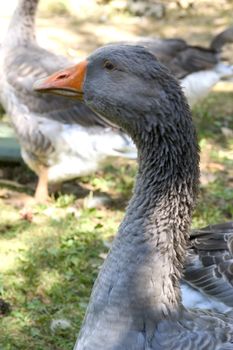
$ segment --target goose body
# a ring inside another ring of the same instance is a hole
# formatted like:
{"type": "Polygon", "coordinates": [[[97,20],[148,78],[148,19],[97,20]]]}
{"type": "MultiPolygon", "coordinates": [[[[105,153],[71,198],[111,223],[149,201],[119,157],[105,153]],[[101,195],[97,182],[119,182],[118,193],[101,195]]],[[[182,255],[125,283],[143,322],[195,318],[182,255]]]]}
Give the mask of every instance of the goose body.
{"type": "MultiPolygon", "coordinates": [[[[42,146],[46,146],[46,153],[42,148],[41,153],[41,163],[45,159],[48,170],[47,174],[49,183],[54,183],[61,182],[73,179],[79,176],[86,176],[96,171],[107,162],[116,157],[136,158],[136,154],[134,148],[129,140],[123,134],[116,132],[110,128],[94,127],[88,129],[80,125],[75,125],[65,124],[58,122],[47,121],[46,119],[37,117],[39,124],[39,128],[35,125],[35,130],[43,135],[44,140],[39,141],[42,146]]],[[[23,159],[35,173],[40,174],[40,168],[38,168],[38,160],[34,162],[34,156],[31,152],[31,146],[28,141],[21,150],[23,159]]],[[[36,144],[33,146],[37,147],[34,152],[38,152],[39,148],[36,144]]]]}
{"type": "Polygon", "coordinates": [[[200,46],[189,45],[184,39],[167,39],[147,38],[137,41],[138,44],[147,48],[159,60],[168,67],[173,74],[179,79],[186,97],[190,105],[193,106],[199,101],[206,97],[213,87],[221,80],[227,80],[231,81],[233,77],[233,66],[223,63],[221,59],[221,52],[225,44],[233,42],[233,27],[229,27],[214,37],[207,48],[200,46]]]}
{"type": "Polygon", "coordinates": [[[114,129],[101,119],[87,107],[81,103],[73,102],[61,97],[51,96],[43,96],[34,92],[31,87],[36,80],[63,68],[69,65],[69,61],[65,58],[54,54],[38,46],[35,36],[35,17],[38,0],[20,0],[12,17],[6,37],[1,48],[0,63],[0,101],[10,117],[20,143],[22,156],[27,165],[38,175],[39,179],[35,195],[37,200],[44,202],[48,196],[48,182],[60,182],[91,173],[112,157],[121,157],[136,158],[136,150],[129,137],[115,128],[114,129]]]}
{"type": "Polygon", "coordinates": [[[183,78],[180,82],[182,87],[190,106],[194,106],[198,102],[205,98],[216,84],[220,81],[226,79],[231,81],[233,74],[233,66],[228,66],[220,63],[215,65],[211,70],[201,70],[197,72],[192,73],[183,78]]]}
{"type": "Polygon", "coordinates": [[[125,45],[113,45],[98,49],[85,61],[70,69],[36,83],[35,90],[69,95],[78,100],[84,100],[87,105],[110,122],[123,128],[132,138],[138,149],[139,168],[132,197],[111,249],[96,280],[81,330],[74,349],[79,350],[103,349],[108,350],[228,350],[233,349],[233,327],[232,308],[218,312],[210,308],[210,302],[207,310],[185,308],[182,303],[180,283],[185,266],[185,283],[215,296],[219,293],[219,299],[222,303],[228,300],[224,288],[224,280],[228,270],[224,268],[224,261],[229,262],[226,257],[231,250],[232,223],[207,228],[193,232],[189,239],[191,218],[198,190],[199,174],[199,153],[195,131],[188,105],[178,84],[168,71],[144,47],[125,45]],[[214,237],[209,237],[212,230],[214,237]]]}

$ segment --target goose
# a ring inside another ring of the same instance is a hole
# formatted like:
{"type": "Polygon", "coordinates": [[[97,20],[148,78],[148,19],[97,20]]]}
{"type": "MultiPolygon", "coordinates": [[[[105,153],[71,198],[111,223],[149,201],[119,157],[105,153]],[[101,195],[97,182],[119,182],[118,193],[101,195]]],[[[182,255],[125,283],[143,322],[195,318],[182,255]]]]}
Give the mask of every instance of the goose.
{"type": "Polygon", "coordinates": [[[10,118],[19,141],[23,160],[39,177],[35,193],[35,201],[40,202],[46,202],[48,198],[48,183],[57,183],[91,173],[98,169],[101,165],[113,157],[136,158],[137,154],[134,146],[128,136],[116,127],[112,128],[110,124],[103,121],[85,105],[62,98],[42,96],[32,90],[34,81],[69,65],[69,61],[64,57],[56,55],[40,47],[37,43],[35,33],[35,16],[39,0],[19,0],[9,25],[8,31],[1,47],[0,60],[0,101],[10,118]]]}
{"type": "Polygon", "coordinates": [[[220,54],[225,44],[233,43],[233,27],[230,27],[213,37],[210,43],[209,47],[197,46],[188,44],[185,40],[177,38],[167,39],[150,39],[146,38],[137,42],[139,45],[143,45],[155,55],[157,59],[167,66],[170,70],[180,81],[180,82],[190,106],[194,106],[198,102],[208,95],[212,88],[221,80],[232,81],[233,75],[233,66],[223,62],[220,54]]]}
{"type": "MultiPolygon", "coordinates": [[[[220,313],[210,309],[188,308],[182,304],[180,283],[187,258],[186,254],[190,243],[189,236],[192,214],[198,193],[199,177],[199,149],[190,110],[180,86],[177,81],[161,63],[145,47],[119,44],[101,47],[79,64],[35,83],[35,91],[69,96],[78,101],[84,101],[90,108],[112,124],[121,127],[133,139],[138,151],[138,172],[132,196],[109,253],[95,282],[86,313],[74,350],[94,350],[98,349],[111,350],[205,350],[233,350],[233,320],[232,309],[220,313]]],[[[232,250],[232,222],[224,225],[214,226],[213,240],[209,236],[211,227],[192,233],[193,250],[207,248],[211,251],[219,245],[218,249],[232,250]],[[222,242],[229,237],[229,246],[215,242],[222,242]],[[220,237],[219,231],[226,232],[225,237],[220,237]]],[[[218,254],[209,257],[213,264],[218,264],[218,254]]],[[[195,275],[191,273],[191,282],[195,282],[195,275]]],[[[204,273],[202,283],[206,279],[204,273]]]]}

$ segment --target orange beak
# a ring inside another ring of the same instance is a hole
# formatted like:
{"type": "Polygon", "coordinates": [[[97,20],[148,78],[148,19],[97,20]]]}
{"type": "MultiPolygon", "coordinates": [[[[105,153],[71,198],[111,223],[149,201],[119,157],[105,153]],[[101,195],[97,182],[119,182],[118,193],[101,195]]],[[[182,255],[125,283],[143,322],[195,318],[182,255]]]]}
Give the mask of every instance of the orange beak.
{"type": "Polygon", "coordinates": [[[83,99],[83,86],[85,79],[87,67],[88,62],[85,60],[74,66],[58,72],[46,78],[39,80],[35,82],[33,87],[35,91],[49,93],[71,97],[81,100],[83,99]]]}

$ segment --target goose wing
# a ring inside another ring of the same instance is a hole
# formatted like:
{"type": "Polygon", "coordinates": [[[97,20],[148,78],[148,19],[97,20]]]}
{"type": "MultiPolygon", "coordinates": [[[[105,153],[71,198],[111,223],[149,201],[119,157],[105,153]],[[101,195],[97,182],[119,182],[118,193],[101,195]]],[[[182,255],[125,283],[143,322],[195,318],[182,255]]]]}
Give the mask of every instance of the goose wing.
{"type": "Polygon", "coordinates": [[[219,61],[218,55],[215,50],[201,47],[188,45],[185,40],[179,39],[149,39],[151,40],[139,41],[138,44],[142,45],[148,49],[152,53],[156,56],[156,58],[169,68],[172,73],[179,79],[181,79],[191,73],[203,70],[212,69],[219,61]]]}
{"type": "Polygon", "coordinates": [[[141,40],[137,43],[147,48],[163,63],[169,68],[171,72],[175,74],[178,79],[185,78],[188,74],[204,70],[209,70],[215,67],[220,61],[219,53],[222,49],[224,45],[233,42],[233,26],[231,26],[214,37],[211,42],[209,48],[198,46],[189,45],[185,40],[176,38],[172,39],[149,39],[141,40]]]}
{"type": "Polygon", "coordinates": [[[174,350],[233,350],[233,318],[227,314],[220,314],[212,312],[208,312],[199,310],[193,311],[185,311],[180,316],[179,321],[165,320],[160,322],[156,328],[152,342],[152,350],[161,350],[165,349],[174,350]]]}
{"type": "Polygon", "coordinates": [[[13,50],[7,54],[7,58],[5,61],[5,77],[6,77],[9,89],[9,93],[14,95],[17,103],[25,105],[30,113],[40,115],[40,117],[51,119],[68,124],[79,124],[85,127],[102,126],[104,127],[109,125],[88,108],[86,105],[77,101],[73,101],[61,96],[56,96],[37,93],[33,90],[33,85],[35,81],[51,74],[70,65],[70,62],[64,57],[55,55],[35,45],[28,47],[19,47],[17,51],[13,50]]]}
{"type": "Polygon", "coordinates": [[[230,307],[233,307],[233,222],[229,222],[223,224],[211,225],[201,229],[192,231],[190,238],[190,247],[185,269],[184,277],[184,281],[207,296],[222,302],[230,307]]]}

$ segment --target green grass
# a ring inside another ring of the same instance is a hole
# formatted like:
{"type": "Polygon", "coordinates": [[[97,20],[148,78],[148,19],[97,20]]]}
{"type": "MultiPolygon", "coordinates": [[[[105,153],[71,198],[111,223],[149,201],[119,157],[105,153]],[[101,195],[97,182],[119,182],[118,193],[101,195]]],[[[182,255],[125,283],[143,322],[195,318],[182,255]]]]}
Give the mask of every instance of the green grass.
{"type": "Polygon", "coordinates": [[[90,209],[85,208],[85,200],[76,200],[75,196],[71,194],[60,195],[50,207],[37,207],[35,212],[33,221],[29,222],[21,219],[17,210],[7,205],[2,201],[0,205],[0,242],[0,297],[11,303],[12,310],[10,314],[0,318],[0,327],[5,331],[0,333],[0,349],[71,349],[74,343],[79,328],[85,312],[92,286],[103,260],[103,256],[107,251],[105,241],[111,239],[123,214],[123,208],[131,192],[136,165],[119,162],[117,169],[110,164],[99,175],[81,179],[83,186],[87,186],[93,193],[103,193],[108,192],[113,198],[108,208],[90,209]],[[50,327],[52,320],[65,319],[70,322],[70,328],[51,331],[50,327]]]}
{"type": "Polygon", "coordinates": [[[8,254],[10,262],[6,258],[1,277],[1,296],[12,304],[12,311],[10,315],[1,319],[1,326],[4,331],[0,333],[0,343],[3,349],[30,349],[30,343],[36,349],[68,349],[72,348],[77,330],[83,317],[88,300],[90,290],[102,260],[100,254],[106,251],[103,242],[103,230],[101,213],[93,210],[83,210],[78,219],[68,213],[62,219],[58,217],[51,219],[41,213],[37,215],[40,219],[38,223],[32,223],[16,220],[15,225],[9,226],[7,218],[6,223],[9,229],[2,234],[1,239],[5,248],[1,253],[8,254]],[[66,331],[58,330],[59,334],[51,333],[50,324],[53,319],[65,319],[71,321],[71,328],[66,331]]]}
{"type": "Polygon", "coordinates": [[[198,133],[200,147],[201,149],[201,167],[203,178],[207,177],[207,181],[201,181],[199,200],[193,219],[193,226],[197,227],[222,221],[232,220],[233,216],[233,138],[225,136],[222,131],[223,126],[233,131],[233,120],[232,97],[232,93],[221,93],[213,92],[207,99],[194,109],[193,114],[198,133]]]}

